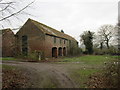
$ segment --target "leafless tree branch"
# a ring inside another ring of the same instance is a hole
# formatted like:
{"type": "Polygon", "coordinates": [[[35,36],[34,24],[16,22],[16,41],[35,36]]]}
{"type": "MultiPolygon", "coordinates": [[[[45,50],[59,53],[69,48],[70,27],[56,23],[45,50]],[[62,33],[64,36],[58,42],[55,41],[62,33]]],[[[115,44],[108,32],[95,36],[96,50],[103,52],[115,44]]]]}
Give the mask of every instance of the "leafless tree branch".
{"type": "Polygon", "coordinates": [[[102,26],[101,26],[98,32],[99,36],[102,36],[103,38],[104,43],[105,42],[108,49],[109,49],[109,44],[110,40],[113,36],[114,26],[110,25],[104,25],[102,26]]]}
{"type": "Polygon", "coordinates": [[[8,5],[16,2],[7,2],[5,3],[0,3],[1,4],[8,4],[8,5]]]}
{"type": "MultiPolygon", "coordinates": [[[[20,13],[30,6],[30,5],[34,3],[34,1],[30,3],[26,6],[20,10],[7,16],[1,19],[0,20],[0,21],[4,21],[4,20],[16,15],[20,13]]],[[[8,6],[4,8],[4,10],[8,8],[11,3],[10,2],[8,6]]],[[[2,2],[2,4],[3,4],[3,3],[2,2]]],[[[6,3],[5,2],[5,4],[6,4],[6,3]]]]}

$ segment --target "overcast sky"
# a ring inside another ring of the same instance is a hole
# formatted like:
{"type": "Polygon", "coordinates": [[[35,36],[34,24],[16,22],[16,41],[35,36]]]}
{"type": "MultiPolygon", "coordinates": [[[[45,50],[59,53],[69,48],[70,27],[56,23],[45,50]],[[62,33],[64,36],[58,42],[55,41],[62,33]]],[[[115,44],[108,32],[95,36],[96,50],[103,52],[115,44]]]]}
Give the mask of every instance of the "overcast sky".
{"type": "MultiPolygon", "coordinates": [[[[32,5],[30,9],[27,9],[27,13],[28,12],[34,16],[24,16],[22,17],[22,21],[17,21],[16,23],[16,20],[12,19],[12,26],[8,24],[4,25],[5,27],[9,27],[13,28],[18,27],[23,25],[28,18],[30,18],[38,21],[51,27],[56,29],[60,31],[62,29],[67,34],[68,34],[72,36],[79,41],[79,35],[84,31],[89,30],[93,31],[97,31],[97,30],[101,25],[108,24],[116,25],[116,24],[118,20],[118,1],[120,0],[36,0],[34,4],[32,5]]],[[[28,0],[23,0],[25,1],[27,1],[28,0]]],[[[23,4],[28,3],[26,2],[23,4]]]]}

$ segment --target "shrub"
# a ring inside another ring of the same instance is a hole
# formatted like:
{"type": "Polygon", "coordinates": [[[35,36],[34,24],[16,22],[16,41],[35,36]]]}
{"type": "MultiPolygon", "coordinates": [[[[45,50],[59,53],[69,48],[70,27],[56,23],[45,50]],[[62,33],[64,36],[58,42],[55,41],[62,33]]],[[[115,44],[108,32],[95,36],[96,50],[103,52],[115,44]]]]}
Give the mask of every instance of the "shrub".
{"type": "Polygon", "coordinates": [[[102,49],[94,48],[94,54],[97,55],[102,55],[107,54],[114,55],[118,55],[119,53],[117,48],[111,47],[109,49],[105,48],[101,50],[102,49]]]}
{"type": "Polygon", "coordinates": [[[82,54],[82,49],[78,47],[73,47],[75,48],[70,48],[69,54],[72,56],[74,56],[82,54]]]}
{"type": "Polygon", "coordinates": [[[30,59],[38,61],[40,60],[44,60],[45,59],[44,54],[44,52],[42,51],[35,51],[30,53],[29,53],[27,57],[30,59]]]}
{"type": "Polygon", "coordinates": [[[36,52],[32,52],[28,54],[27,58],[33,60],[38,61],[38,59],[39,61],[38,56],[36,52]]]}
{"type": "Polygon", "coordinates": [[[28,55],[27,56],[23,54],[20,54],[15,57],[17,58],[27,59],[29,61],[35,61],[44,60],[45,59],[44,52],[42,51],[35,51],[28,53],[28,55]]]}
{"type": "Polygon", "coordinates": [[[114,88],[120,88],[119,84],[120,86],[120,63],[118,59],[117,61],[115,61],[108,63],[105,69],[104,76],[107,80],[105,82],[106,85],[109,86],[113,87],[114,88]]]}
{"type": "Polygon", "coordinates": [[[88,82],[88,87],[91,88],[120,88],[120,61],[118,60],[120,57],[116,56],[112,56],[111,58],[115,58],[111,61],[106,63],[107,62],[104,63],[105,65],[103,69],[102,68],[102,72],[99,72],[94,74],[90,76],[90,80],[88,82]]]}

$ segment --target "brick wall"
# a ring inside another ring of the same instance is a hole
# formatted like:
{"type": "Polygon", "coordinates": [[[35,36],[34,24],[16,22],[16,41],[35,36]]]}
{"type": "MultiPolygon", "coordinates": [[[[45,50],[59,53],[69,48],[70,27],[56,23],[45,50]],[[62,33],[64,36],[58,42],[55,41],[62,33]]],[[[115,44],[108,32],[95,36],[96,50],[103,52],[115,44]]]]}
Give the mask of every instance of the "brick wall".
{"type": "Polygon", "coordinates": [[[18,54],[22,54],[22,36],[26,35],[28,39],[28,42],[27,40],[28,44],[28,53],[30,53],[36,51],[44,51],[44,45],[45,47],[44,42],[45,38],[43,32],[40,32],[42,31],[38,29],[34,24],[30,22],[26,22],[26,23],[20,30],[16,35],[18,39],[17,40],[18,46],[17,44],[18,48],[18,52],[19,50],[18,54]]]}
{"type": "Polygon", "coordinates": [[[14,56],[15,52],[14,49],[15,51],[15,37],[13,32],[9,29],[8,30],[6,29],[7,30],[2,30],[2,56],[5,57],[10,56],[14,56]]]}
{"type": "Polygon", "coordinates": [[[63,55],[63,48],[66,48],[66,55],[67,55],[68,41],[68,40],[61,38],[49,35],[45,35],[45,53],[46,57],[52,57],[52,48],[56,47],[57,49],[57,57],[58,55],[59,50],[58,52],[59,48],[62,48],[62,57],[63,55]],[[56,40],[55,41],[55,39],[56,39],[56,40]]]}

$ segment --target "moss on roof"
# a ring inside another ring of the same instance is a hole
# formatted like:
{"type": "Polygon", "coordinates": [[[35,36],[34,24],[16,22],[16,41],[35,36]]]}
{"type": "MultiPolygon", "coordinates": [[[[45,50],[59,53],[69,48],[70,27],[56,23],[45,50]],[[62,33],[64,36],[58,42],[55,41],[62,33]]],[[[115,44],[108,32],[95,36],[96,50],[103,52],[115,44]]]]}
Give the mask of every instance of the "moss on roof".
{"type": "Polygon", "coordinates": [[[30,19],[27,21],[31,20],[30,21],[34,23],[34,25],[35,25],[46,34],[52,35],[58,37],[64,38],[65,39],[72,40],[76,41],[74,38],[66,34],[59,31],[48,26],[37,21],[30,19]]]}

